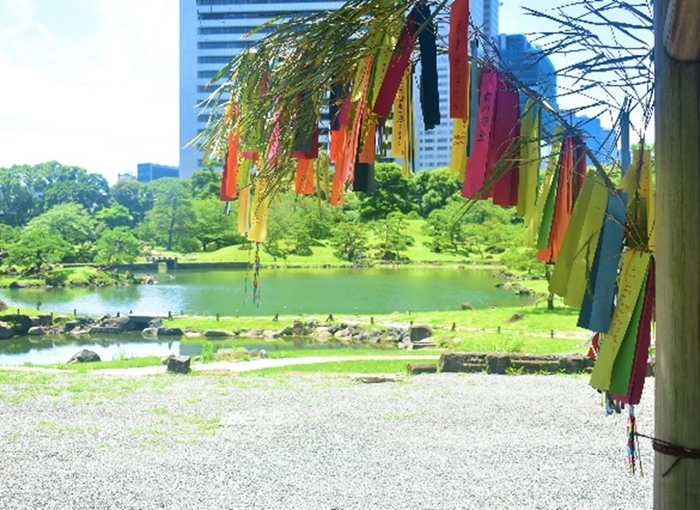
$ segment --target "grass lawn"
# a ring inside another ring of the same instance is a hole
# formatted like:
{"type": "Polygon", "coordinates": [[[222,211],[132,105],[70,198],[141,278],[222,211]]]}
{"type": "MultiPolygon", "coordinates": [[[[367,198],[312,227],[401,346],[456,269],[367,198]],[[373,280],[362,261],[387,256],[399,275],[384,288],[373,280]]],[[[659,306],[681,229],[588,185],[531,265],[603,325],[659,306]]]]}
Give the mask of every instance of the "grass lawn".
{"type": "Polygon", "coordinates": [[[366,360],[319,363],[281,367],[268,368],[247,372],[242,372],[239,376],[254,377],[264,377],[305,373],[361,374],[372,373],[401,373],[405,374],[407,370],[407,364],[412,363],[433,363],[437,365],[437,361],[433,359],[427,358],[425,359],[399,360],[366,360]]]}
{"type": "Polygon", "coordinates": [[[24,366],[32,367],[53,368],[69,371],[86,372],[103,369],[115,369],[152,366],[161,365],[161,358],[156,356],[147,356],[149,357],[134,358],[119,360],[84,363],[59,364],[38,365],[26,362],[24,366]]]}

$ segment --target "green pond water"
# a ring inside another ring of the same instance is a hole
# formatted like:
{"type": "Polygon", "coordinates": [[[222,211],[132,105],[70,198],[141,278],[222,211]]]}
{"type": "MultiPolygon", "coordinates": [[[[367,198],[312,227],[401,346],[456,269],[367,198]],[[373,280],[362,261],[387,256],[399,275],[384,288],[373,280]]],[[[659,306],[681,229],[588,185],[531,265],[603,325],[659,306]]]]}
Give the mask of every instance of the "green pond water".
{"type": "MultiPolygon", "coordinates": [[[[400,268],[322,269],[262,269],[260,275],[261,300],[258,306],[252,302],[253,275],[244,271],[228,270],[183,270],[157,275],[159,284],[122,287],[47,289],[4,289],[0,297],[15,306],[34,307],[41,301],[41,309],[66,314],[91,315],[126,313],[176,313],[257,316],[280,314],[318,314],[322,320],[328,314],[378,314],[409,311],[458,310],[463,302],[471,302],[477,309],[492,306],[516,306],[527,301],[510,292],[494,287],[498,281],[493,270],[468,268],[400,268]]],[[[161,356],[171,352],[193,356],[201,352],[201,345],[174,341],[157,341],[145,339],[137,334],[74,337],[14,338],[9,341],[0,341],[0,365],[31,363],[61,363],[66,361],[78,350],[84,348],[96,351],[104,360],[153,355],[161,356]]],[[[268,350],[300,348],[300,343],[288,343],[264,347],[268,350]]],[[[261,348],[260,341],[252,340],[248,348],[261,348]]]]}
{"type": "Polygon", "coordinates": [[[173,313],[237,315],[252,316],[282,314],[379,314],[400,311],[458,310],[462,302],[469,302],[478,308],[493,306],[517,306],[525,301],[510,292],[495,288],[495,271],[488,269],[426,268],[381,268],[335,269],[262,269],[260,273],[260,304],[253,304],[253,273],[239,270],[183,270],[157,275],[158,284],[120,287],[40,289],[5,289],[0,296],[14,305],[32,308],[41,301],[41,309],[66,314],[96,315],[122,313],[173,313]]]}

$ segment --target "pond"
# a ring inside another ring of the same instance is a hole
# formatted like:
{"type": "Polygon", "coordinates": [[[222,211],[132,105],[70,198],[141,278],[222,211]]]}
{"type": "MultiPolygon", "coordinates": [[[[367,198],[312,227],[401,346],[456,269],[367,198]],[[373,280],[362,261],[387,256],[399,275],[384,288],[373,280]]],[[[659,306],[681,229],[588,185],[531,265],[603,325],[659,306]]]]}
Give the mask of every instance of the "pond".
{"type": "Polygon", "coordinates": [[[458,310],[463,302],[469,302],[477,308],[493,306],[517,306],[526,300],[494,286],[497,282],[495,270],[471,268],[383,268],[311,269],[262,269],[260,273],[260,303],[254,304],[252,299],[253,281],[252,272],[237,270],[177,270],[157,275],[158,283],[154,285],[137,285],[121,287],[34,289],[4,289],[0,297],[16,306],[35,308],[40,301],[41,309],[63,314],[96,315],[123,313],[180,313],[231,316],[253,316],[281,314],[380,314],[392,312],[458,310]]]}
{"type": "MultiPolygon", "coordinates": [[[[88,349],[97,352],[103,361],[109,361],[121,359],[151,356],[163,357],[170,353],[189,356],[196,356],[202,354],[202,341],[158,340],[146,339],[139,333],[131,332],[117,335],[86,335],[82,336],[58,335],[48,337],[14,337],[10,340],[0,341],[0,366],[21,365],[27,362],[38,364],[56,364],[65,363],[77,352],[82,349],[88,349]]],[[[264,349],[269,352],[301,349],[350,349],[354,348],[332,342],[326,343],[318,343],[309,338],[296,338],[292,340],[282,340],[266,341],[259,338],[228,340],[214,344],[214,350],[234,346],[254,350],[264,349]]]]}

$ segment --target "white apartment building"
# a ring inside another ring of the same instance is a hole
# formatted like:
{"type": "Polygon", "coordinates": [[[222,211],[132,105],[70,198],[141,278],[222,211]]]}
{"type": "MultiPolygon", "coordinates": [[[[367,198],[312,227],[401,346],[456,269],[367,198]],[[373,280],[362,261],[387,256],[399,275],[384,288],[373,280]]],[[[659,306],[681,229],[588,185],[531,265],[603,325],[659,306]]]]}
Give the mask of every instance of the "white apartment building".
{"type": "Polygon", "coordinates": [[[255,40],[265,35],[259,32],[247,39],[243,38],[245,34],[269,20],[280,15],[299,16],[326,10],[334,10],[343,5],[342,1],[296,0],[292,2],[280,2],[269,0],[180,0],[180,165],[180,178],[187,178],[202,165],[202,154],[193,148],[184,148],[205,126],[209,115],[194,107],[211,93],[205,86],[214,75],[237,54],[255,40]]]}

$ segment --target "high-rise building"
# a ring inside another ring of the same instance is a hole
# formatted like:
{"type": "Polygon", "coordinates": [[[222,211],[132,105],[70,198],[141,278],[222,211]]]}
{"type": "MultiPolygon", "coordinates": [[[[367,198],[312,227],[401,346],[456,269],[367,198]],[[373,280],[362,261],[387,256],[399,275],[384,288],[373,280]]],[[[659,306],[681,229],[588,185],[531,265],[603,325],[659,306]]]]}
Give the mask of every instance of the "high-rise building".
{"type": "MultiPolygon", "coordinates": [[[[549,58],[541,48],[529,42],[523,34],[506,35],[502,33],[499,37],[498,45],[500,54],[506,69],[519,79],[523,84],[545,99],[554,109],[558,111],[557,94],[556,69],[549,58]]],[[[544,112],[542,116],[542,126],[545,134],[551,133],[554,121],[550,113],[544,112]]],[[[521,109],[523,109],[527,98],[526,94],[520,93],[521,109]]]]}
{"type": "Polygon", "coordinates": [[[162,178],[175,178],[179,177],[179,169],[176,167],[169,166],[151,163],[139,163],[137,166],[137,181],[144,183],[148,183],[154,180],[162,178]]]}
{"type": "Polygon", "coordinates": [[[334,10],[343,5],[344,1],[331,1],[301,0],[281,2],[270,0],[180,0],[180,176],[187,179],[195,169],[202,167],[202,153],[193,148],[184,147],[205,127],[209,114],[194,106],[208,97],[214,89],[205,86],[226,63],[256,40],[264,36],[262,31],[244,39],[251,30],[278,16],[300,16],[326,10],[334,10]]]}
{"type": "MultiPolygon", "coordinates": [[[[418,100],[419,96],[418,84],[414,95],[415,99],[417,148],[415,163],[416,170],[432,169],[450,166],[452,139],[452,121],[449,117],[449,59],[446,54],[442,54],[437,57],[438,86],[440,105],[441,123],[431,130],[425,130],[418,100]]],[[[488,38],[494,40],[498,34],[498,18],[499,0],[471,0],[470,5],[470,16],[473,24],[488,38]]],[[[447,41],[449,29],[447,18],[442,17],[443,23],[438,24],[437,29],[440,37],[447,41]]]]}
{"type": "MultiPolygon", "coordinates": [[[[591,118],[587,116],[580,115],[574,116],[573,125],[583,133],[585,143],[600,163],[605,164],[610,164],[618,159],[616,133],[613,131],[602,127],[600,118],[591,118]]],[[[588,164],[592,166],[592,161],[588,157],[588,164]]]]}

